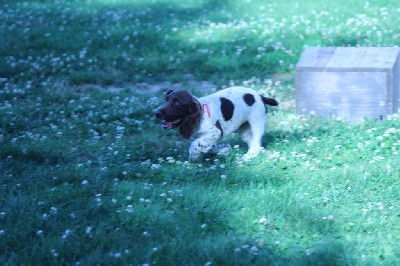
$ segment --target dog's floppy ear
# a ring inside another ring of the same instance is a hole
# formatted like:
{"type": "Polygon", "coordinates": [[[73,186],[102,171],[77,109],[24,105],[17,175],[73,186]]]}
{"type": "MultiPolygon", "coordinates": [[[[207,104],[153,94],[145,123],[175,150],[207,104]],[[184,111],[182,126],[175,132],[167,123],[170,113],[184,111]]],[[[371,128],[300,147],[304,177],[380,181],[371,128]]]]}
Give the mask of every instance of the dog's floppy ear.
{"type": "Polygon", "coordinates": [[[164,96],[164,100],[167,100],[168,96],[173,92],[175,91],[171,89],[167,91],[164,96]]]}
{"type": "Polygon", "coordinates": [[[202,109],[201,105],[198,101],[197,99],[193,98],[193,102],[191,103],[190,108],[191,113],[183,118],[182,124],[181,125],[179,129],[180,134],[186,139],[189,139],[193,133],[201,118],[202,114],[202,109]]]}

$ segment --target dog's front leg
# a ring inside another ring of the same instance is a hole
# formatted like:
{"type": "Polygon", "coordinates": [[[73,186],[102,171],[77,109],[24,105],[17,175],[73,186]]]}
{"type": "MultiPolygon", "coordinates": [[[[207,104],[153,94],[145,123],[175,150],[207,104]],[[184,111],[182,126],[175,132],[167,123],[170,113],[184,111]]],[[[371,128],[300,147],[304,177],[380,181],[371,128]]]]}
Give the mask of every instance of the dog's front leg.
{"type": "Polygon", "coordinates": [[[191,161],[195,161],[199,159],[202,153],[207,153],[214,145],[220,137],[220,132],[218,131],[214,131],[216,132],[210,132],[206,134],[205,134],[193,141],[190,147],[189,152],[189,158],[191,161]]]}

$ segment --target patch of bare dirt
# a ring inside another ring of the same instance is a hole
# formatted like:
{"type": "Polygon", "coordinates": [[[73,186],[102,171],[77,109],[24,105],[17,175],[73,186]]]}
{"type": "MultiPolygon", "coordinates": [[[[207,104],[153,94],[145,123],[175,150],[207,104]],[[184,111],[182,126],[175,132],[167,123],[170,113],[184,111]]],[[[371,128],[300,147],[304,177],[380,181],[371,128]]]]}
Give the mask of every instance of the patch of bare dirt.
{"type": "Polygon", "coordinates": [[[186,89],[190,90],[194,89],[197,91],[201,91],[205,93],[216,92],[217,86],[211,82],[205,81],[188,80],[181,82],[177,83],[173,83],[168,81],[159,83],[148,83],[144,82],[131,85],[130,89],[134,91],[139,93],[153,95],[161,91],[166,91],[170,89],[177,90],[186,89]]]}
{"type": "Polygon", "coordinates": [[[278,74],[273,74],[272,77],[273,80],[279,81],[283,83],[289,82],[293,82],[295,78],[295,75],[291,73],[276,73],[278,74]]]}
{"type": "Polygon", "coordinates": [[[185,81],[174,83],[168,81],[157,83],[150,83],[144,82],[132,84],[126,84],[122,86],[104,86],[92,84],[77,86],[74,88],[76,91],[83,92],[93,90],[98,90],[106,92],[115,93],[119,93],[123,91],[127,90],[144,95],[148,95],[151,96],[155,95],[159,92],[170,90],[168,89],[179,90],[184,89],[200,91],[205,94],[211,93],[217,91],[217,86],[209,81],[185,80],[185,81]]]}

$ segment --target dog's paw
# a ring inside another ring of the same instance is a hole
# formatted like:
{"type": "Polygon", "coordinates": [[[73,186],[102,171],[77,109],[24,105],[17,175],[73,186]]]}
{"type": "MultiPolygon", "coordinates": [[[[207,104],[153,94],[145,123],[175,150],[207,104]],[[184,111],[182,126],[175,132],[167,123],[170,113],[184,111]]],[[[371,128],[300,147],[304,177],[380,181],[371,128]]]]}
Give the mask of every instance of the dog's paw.
{"type": "Polygon", "coordinates": [[[246,153],[246,154],[242,156],[242,160],[245,161],[249,161],[253,158],[255,157],[253,156],[252,156],[246,153]]]}
{"type": "Polygon", "coordinates": [[[213,145],[211,149],[207,152],[208,154],[217,155],[227,155],[232,149],[231,145],[227,143],[221,143],[213,145]]]}
{"type": "Polygon", "coordinates": [[[249,161],[254,158],[258,156],[260,152],[259,150],[257,151],[250,151],[248,152],[242,157],[243,161],[249,161]]]}
{"type": "Polygon", "coordinates": [[[189,156],[189,161],[191,162],[195,162],[199,161],[199,160],[201,156],[199,153],[199,155],[195,154],[197,155],[191,154],[189,156]]]}

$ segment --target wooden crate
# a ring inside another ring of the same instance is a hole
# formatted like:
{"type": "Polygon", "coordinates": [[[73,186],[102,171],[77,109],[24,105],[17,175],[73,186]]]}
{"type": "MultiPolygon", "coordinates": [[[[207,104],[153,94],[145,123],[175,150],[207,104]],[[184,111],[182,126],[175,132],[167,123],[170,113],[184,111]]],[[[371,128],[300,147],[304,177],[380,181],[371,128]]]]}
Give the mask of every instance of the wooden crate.
{"type": "Polygon", "coordinates": [[[296,110],[298,114],[308,114],[312,113],[323,118],[333,118],[340,117],[350,122],[357,122],[362,121],[364,117],[383,119],[389,114],[397,112],[398,105],[400,78],[399,53],[400,49],[396,47],[321,47],[307,47],[302,55],[296,67],[296,110]]]}

